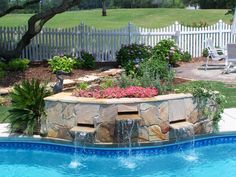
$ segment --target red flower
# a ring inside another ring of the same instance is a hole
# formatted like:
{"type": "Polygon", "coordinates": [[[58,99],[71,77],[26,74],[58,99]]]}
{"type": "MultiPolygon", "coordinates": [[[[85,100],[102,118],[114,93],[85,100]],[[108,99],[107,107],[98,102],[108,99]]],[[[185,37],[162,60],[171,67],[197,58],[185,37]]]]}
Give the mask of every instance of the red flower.
{"type": "Polygon", "coordinates": [[[105,98],[109,99],[114,98],[122,98],[126,97],[131,98],[148,98],[153,97],[158,95],[158,92],[156,88],[146,88],[135,86],[130,86],[132,87],[122,88],[116,87],[112,88],[108,88],[103,90],[95,90],[91,91],[87,90],[88,91],[83,90],[79,90],[74,92],[73,95],[79,97],[91,97],[99,99],[100,98],[105,98]]]}

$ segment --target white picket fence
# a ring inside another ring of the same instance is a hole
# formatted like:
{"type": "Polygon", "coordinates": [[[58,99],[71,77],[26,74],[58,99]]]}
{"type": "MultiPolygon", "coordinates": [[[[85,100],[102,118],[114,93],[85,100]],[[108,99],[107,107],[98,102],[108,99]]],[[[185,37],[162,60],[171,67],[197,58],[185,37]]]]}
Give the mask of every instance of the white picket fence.
{"type": "MultiPolygon", "coordinates": [[[[168,38],[175,38],[176,42],[178,43],[179,47],[188,52],[194,57],[198,57],[202,55],[202,52],[205,47],[204,41],[208,38],[212,38],[216,46],[223,47],[228,43],[234,42],[234,37],[231,33],[231,25],[225,23],[221,20],[217,23],[207,27],[197,28],[187,27],[182,25],[177,22],[170,26],[162,28],[147,28],[137,27],[130,23],[126,27],[118,29],[111,29],[107,30],[103,29],[98,29],[82,24],[76,27],[63,29],[57,28],[43,28],[40,34],[37,35],[25,49],[22,53],[22,58],[28,58],[32,60],[40,60],[49,59],[56,55],[68,55],[79,56],[81,51],[87,51],[93,54],[99,62],[112,61],[116,61],[116,53],[121,47],[123,45],[134,43],[143,44],[153,46],[155,46],[160,40],[168,38]]],[[[0,47],[8,49],[13,49],[19,40],[26,30],[26,27],[0,27],[0,47]]]]}

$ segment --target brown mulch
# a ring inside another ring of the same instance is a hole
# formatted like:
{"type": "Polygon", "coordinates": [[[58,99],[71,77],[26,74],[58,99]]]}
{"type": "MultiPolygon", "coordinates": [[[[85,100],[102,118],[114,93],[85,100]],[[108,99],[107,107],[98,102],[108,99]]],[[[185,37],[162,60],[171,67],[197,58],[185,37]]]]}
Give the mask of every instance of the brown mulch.
{"type": "MultiPolygon", "coordinates": [[[[47,64],[41,64],[37,65],[31,65],[27,70],[23,72],[19,71],[7,71],[6,76],[2,79],[0,81],[0,87],[9,87],[14,85],[14,84],[22,82],[24,80],[29,80],[34,79],[32,78],[38,79],[43,82],[52,82],[56,81],[56,77],[55,76],[49,68],[47,64]]],[[[88,75],[93,73],[97,73],[101,72],[101,69],[96,69],[98,70],[73,70],[73,72],[68,76],[63,76],[65,80],[66,79],[74,79],[88,75]]]]}
{"type": "Polygon", "coordinates": [[[180,78],[174,78],[173,85],[184,84],[182,83],[190,82],[190,80],[188,80],[180,78]]]}
{"type": "MultiPolygon", "coordinates": [[[[38,79],[43,82],[55,82],[56,80],[55,74],[53,74],[51,70],[49,68],[47,63],[41,63],[39,64],[33,64],[25,71],[24,72],[20,71],[8,71],[6,72],[6,76],[0,80],[0,87],[9,87],[21,82],[24,80],[29,80],[34,79],[32,78],[38,79]]],[[[74,69],[72,73],[68,76],[63,76],[65,80],[66,79],[76,79],[80,77],[94,73],[98,73],[104,70],[101,66],[99,69],[93,70],[78,70],[74,69]]],[[[175,85],[187,82],[189,81],[184,79],[179,78],[175,78],[173,84],[175,85]]],[[[205,57],[200,57],[202,58],[196,58],[191,61],[191,63],[202,62],[200,61],[205,61],[205,57]]],[[[177,67],[181,65],[182,65],[186,64],[182,62],[177,62],[177,67]]],[[[111,67],[110,65],[109,68],[111,67]]]]}

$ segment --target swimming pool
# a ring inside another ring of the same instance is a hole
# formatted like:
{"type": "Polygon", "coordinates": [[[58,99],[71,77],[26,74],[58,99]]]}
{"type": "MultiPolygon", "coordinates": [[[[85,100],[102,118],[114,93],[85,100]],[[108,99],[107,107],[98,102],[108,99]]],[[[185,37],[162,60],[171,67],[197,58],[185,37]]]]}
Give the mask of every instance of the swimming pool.
{"type": "Polygon", "coordinates": [[[74,147],[69,144],[59,144],[54,142],[34,140],[10,139],[0,139],[0,176],[3,177],[87,177],[173,177],[219,177],[223,176],[230,177],[235,177],[236,171],[236,134],[223,135],[201,138],[195,140],[194,149],[192,142],[187,141],[179,143],[165,145],[161,146],[141,147],[133,148],[131,152],[126,148],[97,148],[93,147],[84,149],[78,147],[76,157],[74,154],[74,147]]]}

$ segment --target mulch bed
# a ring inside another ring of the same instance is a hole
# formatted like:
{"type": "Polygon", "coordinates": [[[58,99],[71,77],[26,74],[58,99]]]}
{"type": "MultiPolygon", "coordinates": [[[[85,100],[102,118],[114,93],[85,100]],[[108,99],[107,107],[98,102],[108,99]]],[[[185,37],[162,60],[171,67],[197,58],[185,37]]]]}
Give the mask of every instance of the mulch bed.
{"type": "MultiPolygon", "coordinates": [[[[36,65],[31,65],[27,70],[23,72],[19,71],[7,71],[6,76],[2,79],[0,81],[0,87],[6,87],[13,86],[14,84],[22,82],[24,80],[30,80],[34,78],[44,82],[52,82],[56,81],[56,77],[55,76],[49,68],[47,64],[40,64],[36,65]]],[[[76,69],[68,76],[64,76],[64,79],[74,79],[88,75],[93,73],[97,73],[101,72],[102,69],[92,70],[76,70],[76,69]]]]}
{"type": "MultiPolygon", "coordinates": [[[[0,87],[9,87],[28,79],[29,80],[34,79],[32,78],[38,79],[43,82],[55,82],[56,80],[55,74],[53,74],[51,70],[49,68],[47,63],[42,63],[38,64],[34,64],[30,66],[27,70],[23,72],[19,71],[8,71],[6,72],[6,76],[2,79],[0,81],[0,87]]],[[[64,79],[76,79],[80,77],[94,73],[98,73],[104,70],[104,67],[100,67],[99,69],[93,70],[83,70],[79,69],[79,70],[74,69],[72,73],[68,76],[64,76],[64,79]]],[[[184,83],[189,81],[184,79],[179,78],[175,78],[173,83],[174,85],[184,83]]],[[[203,58],[195,58],[195,59],[190,62],[192,63],[200,62],[206,59],[202,57],[203,58]]],[[[186,64],[182,62],[178,62],[176,66],[181,65],[186,64]]]]}

